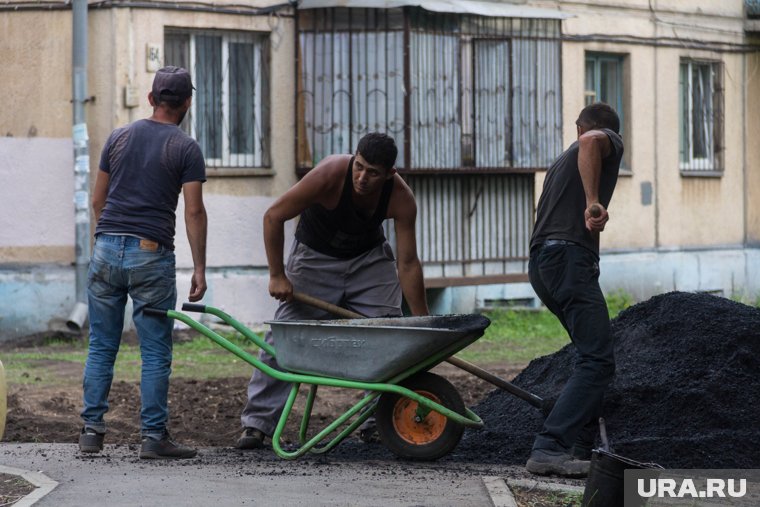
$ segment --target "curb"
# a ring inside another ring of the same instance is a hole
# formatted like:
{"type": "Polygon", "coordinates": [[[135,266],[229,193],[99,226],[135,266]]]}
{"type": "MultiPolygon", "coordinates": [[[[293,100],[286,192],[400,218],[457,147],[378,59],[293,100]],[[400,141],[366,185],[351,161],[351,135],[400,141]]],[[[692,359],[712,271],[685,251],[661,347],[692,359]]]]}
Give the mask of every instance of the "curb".
{"type": "Polygon", "coordinates": [[[533,490],[551,491],[567,493],[578,493],[583,494],[585,488],[580,486],[526,479],[503,479],[499,477],[491,476],[483,476],[482,480],[490,497],[494,507],[517,507],[517,502],[509,487],[519,487],[524,489],[533,490]]]}
{"type": "Polygon", "coordinates": [[[56,488],[58,483],[40,472],[33,472],[6,466],[0,465],[0,473],[19,476],[37,488],[13,504],[16,507],[27,507],[34,504],[56,488]]]}

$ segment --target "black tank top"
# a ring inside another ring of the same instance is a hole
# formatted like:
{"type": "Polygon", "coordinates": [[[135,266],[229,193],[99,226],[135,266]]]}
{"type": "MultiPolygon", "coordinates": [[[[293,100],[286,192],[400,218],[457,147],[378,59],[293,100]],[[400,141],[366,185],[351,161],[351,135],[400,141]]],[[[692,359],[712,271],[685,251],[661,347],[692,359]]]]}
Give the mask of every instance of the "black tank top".
{"type": "Polygon", "coordinates": [[[296,239],[314,250],[332,257],[348,259],[362,254],[383,243],[385,239],[382,223],[386,218],[387,210],[395,179],[391,178],[385,182],[376,210],[370,218],[364,218],[352,203],[352,178],[353,158],[350,159],[340,200],[335,209],[329,210],[318,204],[313,205],[302,212],[295,234],[296,239]]]}

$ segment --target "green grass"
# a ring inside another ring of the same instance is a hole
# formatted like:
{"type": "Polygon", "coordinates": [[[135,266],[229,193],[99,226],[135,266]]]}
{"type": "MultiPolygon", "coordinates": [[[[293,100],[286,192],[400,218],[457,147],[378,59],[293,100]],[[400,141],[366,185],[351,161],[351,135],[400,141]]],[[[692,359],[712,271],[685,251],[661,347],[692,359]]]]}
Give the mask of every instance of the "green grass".
{"type": "MultiPolygon", "coordinates": [[[[31,349],[20,349],[2,353],[0,357],[5,368],[8,383],[17,384],[43,383],[43,384],[80,382],[82,372],[87,356],[87,340],[74,341],[48,340],[45,345],[31,349]]],[[[175,344],[173,350],[172,377],[207,379],[235,376],[249,376],[252,372],[252,366],[238,358],[204,336],[199,335],[192,340],[175,344]]],[[[114,376],[115,380],[134,381],[139,380],[141,368],[140,351],[138,346],[122,344],[116,359],[114,376]]],[[[253,354],[258,354],[258,348],[251,344],[241,335],[229,334],[223,336],[253,354]]]]}
{"type": "MultiPolygon", "coordinates": [[[[457,355],[468,361],[484,363],[526,363],[535,358],[554,353],[570,342],[569,337],[557,318],[546,309],[537,310],[493,310],[486,314],[492,321],[484,336],[477,342],[457,355]]],[[[619,312],[633,304],[633,298],[623,291],[617,291],[606,296],[610,317],[614,318],[619,312]]]]}
{"type": "MultiPolygon", "coordinates": [[[[497,310],[486,314],[493,321],[483,337],[458,355],[463,359],[477,363],[524,364],[537,357],[553,353],[569,343],[569,338],[556,317],[546,310],[497,310]]],[[[0,357],[5,367],[8,382],[18,384],[43,383],[81,383],[81,374],[87,355],[87,340],[69,341],[51,339],[45,345],[31,349],[18,349],[4,353],[0,357]]],[[[234,376],[250,376],[253,367],[199,333],[195,338],[174,345],[172,376],[199,379],[210,379],[234,376]]],[[[136,345],[122,345],[115,364],[115,380],[135,381],[140,379],[140,351],[136,345]]],[[[631,297],[621,291],[608,296],[608,306],[612,317],[633,302],[631,297]]],[[[258,354],[257,348],[238,333],[222,333],[224,337],[253,354],[258,354]]]]}

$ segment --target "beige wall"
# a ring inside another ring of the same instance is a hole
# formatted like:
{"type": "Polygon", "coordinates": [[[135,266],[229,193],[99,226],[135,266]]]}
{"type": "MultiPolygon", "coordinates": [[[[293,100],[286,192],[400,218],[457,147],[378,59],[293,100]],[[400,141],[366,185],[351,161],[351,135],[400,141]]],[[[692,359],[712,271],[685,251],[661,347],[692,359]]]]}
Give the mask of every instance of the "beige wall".
{"type": "MultiPolygon", "coordinates": [[[[165,27],[256,31],[270,34],[271,89],[271,170],[249,170],[242,176],[223,176],[210,171],[204,191],[209,217],[209,244],[208,261],[211,266],[266,266],[266,261],[261,243],[261,216],[273,199],[295,183],[294,132],[294,21],[286,12],[281,15],[237,15],[150,9],[90,9],[88,16],[89,44],[88,75],[88,95],[95,99],[84,106],[90,139],[90,184],[94,186],[101,148],[112,129],[152,114],[147,98],[154,74],[146,69],[146,45],[150,43],[162,45],[165,27]],[[137,107],[125,107],[124,92],[128,85],[136,90],[141,104],[137,107]]],[[[8,102],[0,119],[0,135],[18,138],[48,138],[70,142],[72,117],[71,62],[71,10],[17,12],[0,11],[0,53],[4,69],[0,76],[0,91],[8,102]]],[[[73,222],[73,164],[70,156],[65,159],[57,158],[44,167],[35,166],[37,171],[17,168],[10,175],[11,167],[5,163],[0,170],[7,172],[8,192],[30,191],[29,180],[39,183],[52,180],[44,177],[45,170],[64,175],[71,184],[50,186],[67,206],[56,205],[57,200],[47,201],[42,218],[51,223],[69,219],[73,222]]],[[[69,263],[74,259],[75,227],[61,227],[54,243],[40,235],[33,255],[29,255],[24,242],[13,242],[25,230],[21,222],[15,221],[4,230],[0,250],[0,263],[27,259],[31,262],[69,263]]],[[[177,227],[178,266],[192,266],[180,206],[177,227]]],[[[24,160],[23,152],[12,152],[15,160],[24,160]]]]}
{"type": "Polygon", "coordinates": [[[558,2],[562,9],[575,15],[563,23],[563,33],[570,39],[582,35],[587,40],[563,43],[563,107],[566,146],[575,139],[574,120],[583,105],[584,75],[584,55],[586,51],[605,52],[625,55],[626,107],[625,113],[626,149],[631,172],[621,175],[610,209],[611,220],[603,237],[602,248],[620,250],[660,248],[737,246],[744,243],[745,227],[757,229],[756,213],[746,212],[749,221],[745,223],[746,196],[759,194],[758,184],[749,173],[758,173],[757,156],[748,146],[749,167],[745,167],[744,136],[745,112],[757,111],[758,99],[751,96],[745,104],[744,52],[686,49],[678,41],[744,43],[743,3],[739,0],[721,2],[701,1],[652,1],[657,13],[650,12],[648,1],[600,1],[558,2]],[[724,171],[721,177],[698,177],[682,175],[679,169],[679,62],[682,57],[715,60],[723,63],[724,101],[724,171]],[[651,205],[642,204],[642,184],[653,184],[653,201],[651,205]]]}
{"type": "Polygon", "coordinates": [[[0,115],[0,136],[20,137],[70,138],[72,117],[71,52],[71,11],[0,11],[0,58],[2,65],[0,76],[0,89],[3,99],[3,109],[0,115]]]}

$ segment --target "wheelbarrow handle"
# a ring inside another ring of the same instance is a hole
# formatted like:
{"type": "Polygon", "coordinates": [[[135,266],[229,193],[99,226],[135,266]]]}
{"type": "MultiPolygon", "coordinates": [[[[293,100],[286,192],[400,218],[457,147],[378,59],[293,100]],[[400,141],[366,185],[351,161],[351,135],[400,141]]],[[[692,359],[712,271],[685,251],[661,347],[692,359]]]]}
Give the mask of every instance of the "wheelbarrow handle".
{"type": "Polygon", "coordinates": [[[143,309],[143,314],[158,317],[166,317],[167,315],[167,309],[161,309],[155,308],[147,307],[143,309]]]}
{"type": "Polygon", "coordinates": [[[202,304],[195,303],[191,303],[185,302],[187,303],[183,303],[182,308],[183,311],[196,312],[201,313],[205,313],[206,309],[206,305],[202,304]]]}

